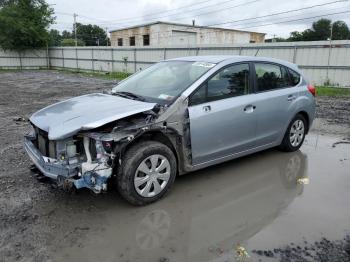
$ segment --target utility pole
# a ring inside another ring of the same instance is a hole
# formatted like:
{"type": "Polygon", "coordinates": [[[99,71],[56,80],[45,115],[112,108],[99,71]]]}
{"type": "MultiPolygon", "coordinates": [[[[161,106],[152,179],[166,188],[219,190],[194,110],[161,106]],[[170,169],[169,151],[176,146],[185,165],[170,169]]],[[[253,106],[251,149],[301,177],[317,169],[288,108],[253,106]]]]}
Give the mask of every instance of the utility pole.
{"type": "Polygon", "coordinates": [[[75,45],[77,48],[77,31],[76,18],[78,15],[74,13],[73,15],[74,21],[74,31],[75,45]]]}
{"type": "Polygon", "coordinates": [[[108,28],[107,27],[105,28],[106,34],[106,46],[110,45],[108,43],[108,28]]]}
{"type": "Polygon", "coordinates": [[[328,59],[327,63],[326,80],[329,85],[329,74],[330,62],[331,56],[332,46],[333,30],[333,24],[331,23],[330,33],[329,42],[329,46],[328,59]]]}

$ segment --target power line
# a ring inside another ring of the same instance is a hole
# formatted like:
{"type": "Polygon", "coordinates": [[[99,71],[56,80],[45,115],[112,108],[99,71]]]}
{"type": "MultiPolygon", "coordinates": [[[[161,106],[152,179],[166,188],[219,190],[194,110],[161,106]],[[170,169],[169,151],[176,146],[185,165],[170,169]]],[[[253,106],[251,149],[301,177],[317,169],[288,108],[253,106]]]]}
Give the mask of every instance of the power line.
{"type": "Polygon", "coordinates": [[[271,14],[262,16],[249,18],[237,20],[229,21],[221,23],[217,23],[208,25],[205,26],[214,26],[228,24],[244,21],[252,20],[269,17],[283,14],[295,12],[305,10],[314,8],[333,4],[343,2],[347,2],[350,0],[339,0],[337,1],[329,2],[321,4],[319,4],[302,8],[290,10],[285,11],[271,14]]]}
{"type": "MultiPolygon", "coordinates": [[[[149,22],[153,22],[158,19],[172,17],[176,17],[177,20],[183,20],[187,18],[192,18],[219,12],[239,7],[244,6],[257,2],[261,1],[263,0],[254,0],[242,3],[232,6],[230,6],[216,10],[212,10],[207,12],[195,14],[184,16],[181,17],[181,14],[189,12],[193,12],[204,9],[210,7],[224,4],[235,1],[237,0],[228,0],[221,2],[217,3],[214,5],[210,5],[203,7],[190,10],[179,13],[164,15],[152,18],[154,20],[148,20],[149,22]]],[[[120,22],[112,23],[113,19],[108,22],[107,21],[109,20],[104,20],[106,21],[99,23],[95,23],[100,25],[104,25],[108,24],[109,26],[114,25],[114,26],[119,25],[125,25],[125,21],[124,23],[120,22]]],[[[55,13],[66,15],[73,15],[67,13],[61,12],[57,12],[55,13]]],[[[97,20],[98,19],[92,18],[90,18],[86,16],[82,15],[79,14],[80,17],[84,17],[89,19],[93,19],[97,20]]],[[[144,21],[142,17],[138,17],[139,22],[140,21],[144,21]]],[[[123,19],[119,20],[113,20],[115,21],[123,21],[123,19]]],[[[148,23],[146,20],[144,23],[148,23]]]]}
{"type": "MultiPolygon", "coordinates": [[[[160,19],[160,18],[176,16],[180,14],[191,12],[193,12],[211,7],[216,7],[219,3],[220,5],[236,1],[238,0],[227,0],[225,1],[216,3],[212,5],[208,5],[203,7],[197,8],[190,10],[183,11],[180,13],[178,13],[165,15],[163,14],[166,12],[158,13],[163,15],[161,16],[153,17],[150,19],[160,19]]],[[[141,17],[137,17],[126,19],[110,20],[107,22],[111,22],[115,21],[119,23],[117,24],[122,24],[118,22],[132,20],[132,21],[139,20],[144,20],[144,17],[153,16],[155,15],[145,15],[141,17]]],[[[179,8],[177,9],[169,10],[168,12],[177,10],[183,8],[179,8]]]]}
{"type": "Polygon", "coordinates": [[[239,30],[242,29],[256,27],[261,27],[271,25],[286,23],[291,22],[301,21],[311,19],[318,18],[322,17],[335,15],[339,14],[350,13],[350,10],[346,11],[333,13],[331,13],[315,16],[309,17],[297,19],[287,20],[288,21],[275,22],[267,24],[264,24],[256,26],[241,27],[239,30]]]}
{"type": "MultiPolygon", "coordinates": [[[[193,4],[182,6],[174,9],[168,10],[160,10],[156,12],[152,13],[149,13],[143,16],[144,17],[152,16],[166,13],[171,12],[185,8],[202,4],[207,2],[214,1],[212,0],[207,0],[199,2],[193,4]]],[[[129,17],[118,20],[109,20],[97,18],[94,18],[87,16],[79,14],[79,16],[94,20],[98,20],[107,22],[120,21],[129,20],[140,19],[140,17],[139,16],[135,17],[129,17]]],[[[72,16],[73,14],[62,12],[58,12],[60,11],[54,13],[65,15],[69,15],[72,16]]],[[[231,1],[233,0],[229,0],[231,1]]]]}
{"type": "MultiPolygon", "coordinates": [[[[175,18],[178,20],[182,20],[188,18],[192,18],[210,14],[228,10],[243,6],[245,6],[256,2],[263,1],[261,0],[253,0],[251,1],[239,4],[232,6],[227,7],[216,10],[214,10],[202,13],[187,15],[189,16],[177,17],[175,18]]],[[[173,16],[178,16],[178,14],[175,14],[171,15],[167,15],[155,18],[156,19],[158,19],[173,16]]],[[[111,25],[116,25],[123,24],[125,23],[108,23],[111,25]]],[[[154,21],[153,19],[151,22],[154,21]]],[[[225,2],[227,2],[226,0],[225,2]]],[[[231,0],[230,2],[232,2],[231,0]]],[[[192,11],[194,11],[193,9],[192,11]]],[[[147,23],[146,21],[145,23],[147,23]]]]}
{"type": "MultiPolygon", "coordinates": [[[[323,14],[315,16],[306,17],[302,18],[289,20],[283,21],[277,21],[266,24],[250,26],[246,27],[242,27],[236,30],[238,30],[238,31],[245,28],[258,27],[284,23],[296,21],[300,21],[315,18],[346,13],[350,12],[350,11],[346,11],[344,12],[339,12],[323,14]]],[[[172,30],[168,30],[166,31],[158,32],[153,34],[153,35],[157,35],[158,38],[168,38],[173,37],[168,33],[172,33],[172,30]]],[[[213,30],[209,32],[205,32],[205,33],[200,32],[200,34],[205,35],[214,34],[218,32],[222,31],[222,29],[217,29],[213,28],[213,30]]],[[[118,34],[122,37],[139,36],[143,36],[143,34],[134,34],[130,35],[126,33],[122,34],[118,34]]],[[[284,19],[292,17],[290,16],[286,17],[282,17],[279,19],[284,19]]],[[[181,35],[179,34],[176,36],[186,36],[187,34],[185,33],[181,35]]],[[[236,26],[247,25],[245,24],[240,24],[236,26]]],[[[257,21],[252,23],[261,23],[257,21]]],[[[191,31],[194,33],[198,33],[199,32],[191,31]]],[[[190,29],[190,25],[188,28],[190,29]]],[[[230,30],[234,30],[236,29],[232,29],[230,30]]]]}

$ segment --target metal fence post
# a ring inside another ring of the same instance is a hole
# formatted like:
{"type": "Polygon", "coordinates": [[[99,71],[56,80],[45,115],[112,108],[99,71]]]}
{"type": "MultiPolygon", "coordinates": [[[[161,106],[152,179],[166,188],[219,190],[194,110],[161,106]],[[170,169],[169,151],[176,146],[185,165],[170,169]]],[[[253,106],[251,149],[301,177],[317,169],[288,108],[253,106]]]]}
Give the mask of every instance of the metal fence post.
{"type": "Polygon", "coordinates": [[[111,48],[111,72],[114,72],[114,55],[113,48],[111,48]]]}
{"type": "Polygon", "coordinates": [[[49,69],[51,67],[50,64],[49,49],[48,44],[46,47],[46,59],[47,69],[49,69]]]}
{"type": "Polygon", "coordinates": [[[76,47],[75,50],[76,60],[75,58],[76,62],[76,67],[77,71],[79,71],[78,64],[78,51],[76,47]]]}
{"type": "Polygon", "coordinates": [[[294,46],[293,60],[292,62],[295,64],[296,62],[297,48],[297,45],[294,46]]]}
{"type": "Polygon", "coordinates": [[[92,71],[95,71],[94,60],[94,48],[92,48],[91,51],[91,55],[92,67],[92,71]]]}
{"type": "Polygon", "coordinates": [[[326,82],[328,86],[330,83],[329,74],[330,64],[332,49],[332,40],[330,37],[329,44],[329,49],[327,62],[326,77],[326,82]]]}
{"type": "Polygon", "coordinates": [[[135,47],[134,49],[134,73],[136,73],[137,69],[137,52],[135,47]]]}
{"type": "Polygon", "coordinates": [[[62,47],[61,51],[62,55],[62,67],[65,68],[65,61],[64,54],[64,50],[62,47]]]}
{"type": "Polygon", "coordinates": [[[19,56],[20,67],[21,71],[23,69],[22,64],[22,56],[21,58],[22,51],[20,51],[18,52],[19,56]]]}

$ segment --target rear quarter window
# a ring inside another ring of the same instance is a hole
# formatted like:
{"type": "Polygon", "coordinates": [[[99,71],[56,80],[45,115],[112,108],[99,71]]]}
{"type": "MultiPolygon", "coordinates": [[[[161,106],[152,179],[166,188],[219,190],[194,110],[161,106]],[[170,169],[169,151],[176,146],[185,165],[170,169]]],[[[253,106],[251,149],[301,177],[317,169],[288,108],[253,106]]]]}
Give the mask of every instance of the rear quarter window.
{"type": "Polygon", "coordinates": [[[257,82],[257,88],[259,92],[267,91],[277,89],[284,88],[290,86],[290,81],[288,73],[285,67],[282,66],[277,64],[263,63],[259,62],[255,63],[255,70],[257,82]]]}
{"type": "Polygon", "coordinates": [[[292,86],[295,86],[299,84],[301,78],[300,74],[299,74],[293,70],[288,68],[289,73],[290,77],[290,81],[292,86]]]}

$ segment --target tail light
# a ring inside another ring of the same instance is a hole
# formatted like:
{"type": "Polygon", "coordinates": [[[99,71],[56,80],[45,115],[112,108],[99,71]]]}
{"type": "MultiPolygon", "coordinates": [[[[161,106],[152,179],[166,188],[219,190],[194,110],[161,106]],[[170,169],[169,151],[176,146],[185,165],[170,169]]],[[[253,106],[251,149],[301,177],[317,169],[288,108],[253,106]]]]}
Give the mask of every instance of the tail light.
{"type": "Polygon", "coordinates": [[[309,84],[307,87],[309,92],[314,96],[316,96],[316,88],[312,85],[309,84]]]}

